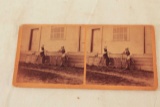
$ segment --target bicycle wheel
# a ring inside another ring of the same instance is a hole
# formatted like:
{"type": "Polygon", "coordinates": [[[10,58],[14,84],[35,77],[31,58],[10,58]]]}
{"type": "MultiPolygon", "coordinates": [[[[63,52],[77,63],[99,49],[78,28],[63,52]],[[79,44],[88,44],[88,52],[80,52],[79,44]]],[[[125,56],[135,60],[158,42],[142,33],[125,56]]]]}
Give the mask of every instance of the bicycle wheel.
{"type": "Polygon", "coordinates": [[[130,64],[130,70],[135,70],[135,63],[133,59],[131,59],[130,64]]]}

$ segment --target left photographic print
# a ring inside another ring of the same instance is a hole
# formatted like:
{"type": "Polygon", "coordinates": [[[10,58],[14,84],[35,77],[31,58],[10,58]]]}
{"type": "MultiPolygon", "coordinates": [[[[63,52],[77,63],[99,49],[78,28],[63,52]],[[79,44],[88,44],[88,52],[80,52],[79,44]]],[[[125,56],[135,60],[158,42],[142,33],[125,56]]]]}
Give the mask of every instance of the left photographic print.
{"type": "Polygon", "coordinates": [[[85,33],[85,27],[80,25],[22,25],[20,28],[19,33],[19,37],[17,51],[14,79],[13,84],[18,86],[18,84],[20,85],[27,86],[32,84],[33,86],[40,85],[44,85],[46,88],[46,84],[54,85],[59,85],[63,87],[63,85],[79,85],[83,84],[84,76],[84,55],[85,33]]]}

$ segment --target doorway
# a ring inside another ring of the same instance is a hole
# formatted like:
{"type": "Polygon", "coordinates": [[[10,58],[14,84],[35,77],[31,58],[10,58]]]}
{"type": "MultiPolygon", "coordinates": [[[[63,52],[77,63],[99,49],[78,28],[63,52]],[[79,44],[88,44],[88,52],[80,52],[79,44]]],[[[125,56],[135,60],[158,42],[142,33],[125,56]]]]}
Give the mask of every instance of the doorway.
{"type": "Polygon", "coordinates": [[[101,53],[102,47],[102,40],[101,29],[99,28],[95,28],[97,29],[92,29],[91,32],[91,44],[90,51],[94,53],[101,53]]]}
{"type": "Polygon", "coordinates": [[[36,29],[31,29],[30,37],[29,46],[29,51],[38,51],[39,47],[39,44],[40,40],[39,42],[40,37],[39,32],[39,28],[34,28],[36,29]]]}

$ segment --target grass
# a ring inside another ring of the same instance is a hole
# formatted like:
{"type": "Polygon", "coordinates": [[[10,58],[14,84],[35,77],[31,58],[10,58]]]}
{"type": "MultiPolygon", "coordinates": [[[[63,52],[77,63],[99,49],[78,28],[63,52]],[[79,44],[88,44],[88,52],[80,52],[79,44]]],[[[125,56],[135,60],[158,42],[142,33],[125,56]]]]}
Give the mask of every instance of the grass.
{"type": "Polygon", "coordinates": [[[53,72],[59,72],[63,74],[63,73],[67,74],[71,74],[77,76],[75,75],[79,76],[83,76],[83,69],[78,68],[60,67],[52,66],[46,65],[48,66],[43,65],[39,65],[29,64],[21,63],[19,64],[18,75],[17,82],[23,82],[27,83],[25,82],[32,83],[45,83],[62,84],[69,84],[76,85],[81,84],[84,82],[81,80],[70,77],[66,77],[66,76],[59,75],[53,72]],[[24,67],[28,68],[45,69],[52,71],[50,72],[45,72],[37,70],[27,69],[22,68],[24,67]]]}
{"type": "Polygon", "coordinates": [[[88,66],[87,67],[87,76],[86,74],[87,79],[86,79],[88,84],[92,84],[107,85],[121,85],[126,86],[124,85],[129,86],[148,86],[153,85],[153,80],[154,76],[153,72],[149,71],[135,70],[125,70],[113,68],[109,67],[110,68],[104,67],[88,66]],[[115,74],[119,76],[112,75],[113,74],[115,74]],[[125,78],[121,77],[123,76],[127,77],[125,78]],[[143,81],[138,81],[138,80],[142,80],[143,81]],[[112,74],[110,75],[106,75],[108,74],[112,74]],[[92,72],[93,71],[95,72],[92,72]]]}
{"type": "Polygon", "coordinates": [[[153,78],[153,72],[151,71],[137,70],[127,70],[115,68],[108,67],[107,69],[107,67],[103,67],[91,66],[87,66],[87,70],[89,71],[90,70],[95,70],[101,72],[115,72],[119,74],[124,74],[130,76],[144,78],[142,77],[149,78],[153,78]]]}
{"type": "Polygon", "coordinates": [[[131,86],[129,85],[136,86],[146,86],[146,84],[144,83],[139,82],[135,82],[131,80],[126,79],[119,77],[109,75],[105,75],[97,73],[91,72],[87,72],[87,82],[88,84],[92,84],[107,85],[116,85],[131,86]]]}
{"type": "MultiPolygon", "coordinates": [[[[48,65],[38,65],[32,64],[20,63],[19,66],[18,72],[18,76],[17,80],[18,82],[31,83],[44,83],[63,84],[67,84],[78,85],[83,84],[83,72],[84,72],[83,68],[69,67],[63,67],[48,65]],[[44,72],[47,70],[49,72],[44,72]]],[[[105,67],[87,66],[86,77],[86,83],[94,85],[94,84],[99,85],[109,85],[132,86],[149,86],[153,85],[154,75],[154,73],[152,72],[137,70],[126,70],[118,69],[110,67],[109,68],[105,67]]]]}

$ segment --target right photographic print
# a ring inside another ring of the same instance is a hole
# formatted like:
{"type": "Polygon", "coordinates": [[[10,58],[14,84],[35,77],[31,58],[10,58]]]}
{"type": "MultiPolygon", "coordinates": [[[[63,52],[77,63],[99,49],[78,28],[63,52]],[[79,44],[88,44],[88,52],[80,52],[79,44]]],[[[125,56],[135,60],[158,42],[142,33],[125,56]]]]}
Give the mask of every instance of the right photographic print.
{"type": "Polygon", "coordinates": [[[120,86],[147,87],[152,87],[156,88],[157,86],[156,64],[155,43],[155,39],[154,30],[153,26],[137,25],[89,25],[86,29],[86,84],[94,86],[92,85],[98,86],[96,85],[107,86],[120,86]]]}

